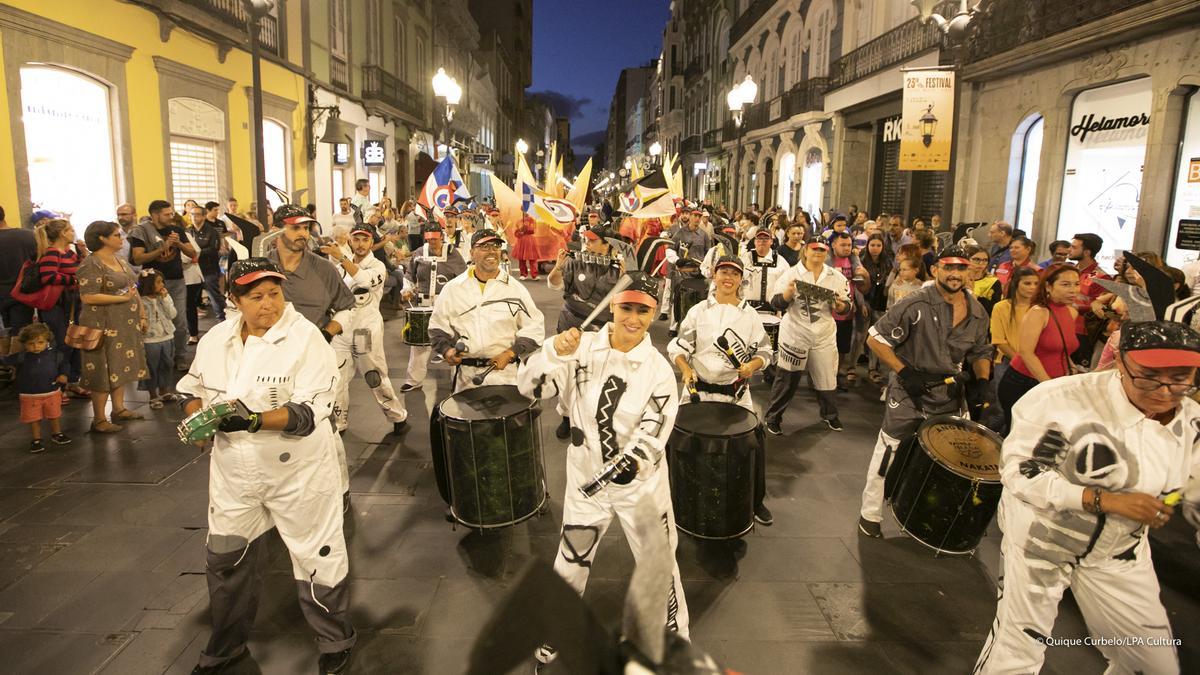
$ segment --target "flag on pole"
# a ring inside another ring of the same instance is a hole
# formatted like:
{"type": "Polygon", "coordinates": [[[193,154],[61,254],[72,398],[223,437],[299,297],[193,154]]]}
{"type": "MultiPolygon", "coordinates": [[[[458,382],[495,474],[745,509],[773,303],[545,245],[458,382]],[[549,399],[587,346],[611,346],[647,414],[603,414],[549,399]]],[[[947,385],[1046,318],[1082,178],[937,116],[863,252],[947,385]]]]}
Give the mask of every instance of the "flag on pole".
{"type": "Polygon", "coordinates": [[[535,221],[543,223],[557,231],[572,223],[575,219],[578,212],[575,206],[569,201],[555,197],[537,189],[526,182],[522,187],[521,205],[522,211],[532,217],[535,221]]]}
{"type": "Polygon", "coordinates": [[[457,201],[469,201],[472,197],[450,155],[447,155],[434,169],[426,180],[417,202],[427,214],[431,214],[440,221],[444,220],[443,211],[457,201]]]}

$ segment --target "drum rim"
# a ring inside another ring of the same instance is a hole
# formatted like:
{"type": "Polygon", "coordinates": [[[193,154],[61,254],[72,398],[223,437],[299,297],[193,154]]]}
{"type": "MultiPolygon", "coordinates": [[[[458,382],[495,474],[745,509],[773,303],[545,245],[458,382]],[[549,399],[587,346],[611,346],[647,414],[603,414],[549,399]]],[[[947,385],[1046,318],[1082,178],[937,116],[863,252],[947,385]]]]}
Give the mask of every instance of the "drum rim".
{"type": "Polygon", "coordinates": [[[1002,480],[999,468],[996,473],[996,478],[984,478],[977,475],[967,475],[963,473],[956,467],[947,465],[940,457],[931,452],[923,441],[922,434],[926,427],[938,424],[952,423],[983,432],[983,435],[993,438],[1003,453],[1003,439],[997,434],[985,426],[967,418],[963,418],[950,414],[941,414],[926,419],[918,428],[915,434],[919,445],[923,452],[933,461],[959,477],[969,480],[990,484],[1001,484],[1002,480]]]}
{"type": "Polygon", "coordinates": [[[496,529],[513,526],[536,516],[540,515],[548,500],[549,496],[544,475],[540,481],[542,489],[541,499],[531,512],[514,520],[501,523],[479,524],[468,522],[460,517],[455,509],[453,504],[449,505],[449,511],[456,522],[467,527],[475,529],[496,529]]]}
{"type": "Polygon", "coordinates": [[[524,412],[533,410],[537,405],[538,401],[535,399],[529,399],[519,392],[519,388],[515,385],[505,384],[497,384],[495,385],[483,385],[453,393],[445,398],[436,405],[439,413],[443,419],[449,419],[462,422],[480,422],[502,420],[508,417],[496,417],[476,419],[470,419],[449,415],[445,412],[444,407],[445,403],[457,395],[472,391],[495,387],[496,388],[509,388],[516,392],[520,397],[527,400],[529,405],[516,412],[524,412]]]}
{"type": "MultiPolygon", "coordinates": [[[[973,556],[979,545],[978,542],[975,547],[965,550],[956,550],[940,548],[926,542],[918,537],[902,524],[895,511],[895,504],[889,500],[888,507],[893,519],[902,533],[912,540],[933,551],[937,554],[941,554],[959,556],[973,556]]],[[[987,535],[986,531],[980,535],[980,544],[987,535]]]]}
{"type": "Polygon", "coordinates": [[[752,517],[750,524],[742,531],[736,534],[724,536],[707,536],[692,532],[681,526],[676,521],[675,525],[676,529],[694,538],[712,541],[718,541],[742,538],[753,530],[755,526],[755,522],[752,517]]]}
{"type": "MultiPolygon", "coordinates": [[[[696,403],[686,403],[679,406],[680,411],[686,406],[708,404],[733,407],[749,414],[755,419],[755,426],[748,430],[734,435],[726,434],[715,434],[700,432],[695,432],[687,429],[683,430],[694,436],[704,438],[730,438],[739,437],[753,432],[761,425],[762,421],[757,413],[749,410],[740,405],[723,401],[700,401],[696,403]]],[[[679,427],[679,417],[677,411],[675,423],[672,429],[672,435],[679,427]]]]}
{"type": "Polygon", "coordinates": [[[419,306],[414,307],[408,307],[404,309],[406,313],[432,314],[434,310],[434,307],[419,306]]]}

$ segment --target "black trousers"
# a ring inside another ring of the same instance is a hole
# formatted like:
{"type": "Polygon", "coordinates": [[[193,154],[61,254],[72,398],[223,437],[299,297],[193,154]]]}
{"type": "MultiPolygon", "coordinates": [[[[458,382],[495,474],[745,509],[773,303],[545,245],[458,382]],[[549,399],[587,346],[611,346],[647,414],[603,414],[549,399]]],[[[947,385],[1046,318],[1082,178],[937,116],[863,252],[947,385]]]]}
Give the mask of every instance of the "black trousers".
{"type": "MultiPolygon", "coordinates": [[[[775,377],[772,384],[770,401],[763,420],[768,424],[779,424],[788,405],[794,396],[801,376],[806,371],[789,371],[781,368],[776,370],[775,377]]],[[[838,418],[838,412],[836,398],[836,391],[816,391],[821,419],[828,420],[838,418]]]]}
{"type": "Polygon", "coordinates": [[[198,311],[201,298],[204,288],[204,283],[186,284],[186,315],[189,337],[198,337],[198,311]]]}
{"type": "Polygon", "coordinates": [[[997,386],[997,395],[1004,412],[1004,435],[1006,435],[1011,427],[1012,415],[1012,408],[1019,399],[1039,383],[1037,379],[1022,374],[1010,366],[1005,372],[997,386]]]}

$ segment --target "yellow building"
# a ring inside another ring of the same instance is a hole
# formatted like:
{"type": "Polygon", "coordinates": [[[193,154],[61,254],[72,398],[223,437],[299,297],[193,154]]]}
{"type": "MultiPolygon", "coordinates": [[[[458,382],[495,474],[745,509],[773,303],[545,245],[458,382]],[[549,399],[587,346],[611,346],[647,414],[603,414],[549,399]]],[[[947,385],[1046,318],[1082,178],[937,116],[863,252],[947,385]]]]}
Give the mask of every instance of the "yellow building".
{"type": "MultiPolygon", "coordinates": [[[[185,199],[224,201],[228,197],[238,197],[244,210],[254,198],[251,65],[241,0],[7,0],[0,8],[0,53],[5,81],[0,97],[0,153],[0,202],[12,223],[26,221],[34,206],[70,213],[77,227],[96,219],[113,220],[115,205],[128,200],[143,214],[151,200],[165,198],[179,208],[185,199]]],[[[280,0],[260,25],[266,180],[288,192],[309,188],[306,106],[308,90],[302,65],[304,0],[280,0]]]]}

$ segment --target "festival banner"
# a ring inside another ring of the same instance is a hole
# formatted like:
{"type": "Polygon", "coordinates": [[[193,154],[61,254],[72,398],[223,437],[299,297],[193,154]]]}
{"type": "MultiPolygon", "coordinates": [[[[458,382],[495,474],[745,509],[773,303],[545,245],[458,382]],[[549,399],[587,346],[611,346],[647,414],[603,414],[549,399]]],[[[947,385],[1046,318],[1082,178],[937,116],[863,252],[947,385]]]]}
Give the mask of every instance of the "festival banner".
{"type": "Polygon", "coordinates": [[[949,171],[953,134],[955,73],[951,70],[933,69],[905,70],[903,76],[904,80],[900,155],[898,169],[906,171],[949,171]]]}

